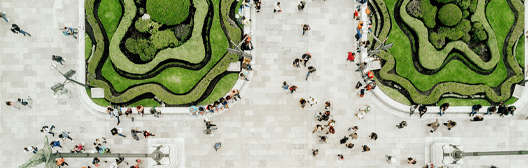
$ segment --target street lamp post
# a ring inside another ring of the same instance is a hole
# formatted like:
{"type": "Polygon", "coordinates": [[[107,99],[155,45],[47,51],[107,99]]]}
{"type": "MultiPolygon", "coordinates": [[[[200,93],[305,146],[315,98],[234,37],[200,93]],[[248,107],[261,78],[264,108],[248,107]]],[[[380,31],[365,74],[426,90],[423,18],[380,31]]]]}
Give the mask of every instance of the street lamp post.
{"type": "Polygon", "coordinates": [[[66,73],[63,73],[59,70],[57,68],[55,64],[50,64],[50,66],[51,66],[55,69],[62,75],[66,78],[66,80],[64,83],[66,83],[66,81],[67,81],[72,82],[79,85],[83,86],[87,89],[88,89],[91,87],[89,86],[74,80],[71,77],[77,72],[74,70],[70,70],[66,73]]]}

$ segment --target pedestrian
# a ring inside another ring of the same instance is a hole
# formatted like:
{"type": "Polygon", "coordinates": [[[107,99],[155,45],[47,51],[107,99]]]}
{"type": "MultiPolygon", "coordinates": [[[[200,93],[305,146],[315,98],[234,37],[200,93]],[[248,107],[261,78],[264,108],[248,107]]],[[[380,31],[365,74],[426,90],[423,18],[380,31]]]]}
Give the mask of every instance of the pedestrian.
{"type": "Polygon", "coordinates": [[[367,107],[363,109],[359,109],[359,111],[365,111],[363,112],[367,113],[371,110],[371,106],[367,105],[364,105],[367,107]]]}
{"type": "Polygon", "coordinates": [[[142,105],[138,105],[137,107],[136,105],[136,109],[138,112],[138,116],[140,113],[143,118],[144,113],[144,107],[142,105]]]}
{"type": "Polygon", "coordinates": [[[328,132],[327,130],[326,134],[332,133],[330,134],[335,134],[335,130],[333,126],[330,126],[328,132]]]}
{"type": "Polygon", "coordinates": [[[357,63],[359,64],[356,64],[360,67],[356,70],[357,72],[362,71],[367,68],[367,62],[363,62],[362,64],[357,63]]]}
{"type": "Polygon", "coordinates": [[[278,2],[274,4],[274,12],[282,12],[281,8],[280,7],[280,2],[278,2]]]}
{"type": "Polygon", "coordinates": [[[318,149],[312,149],[312,154],[314,158],[317,154],[318,156],[318,149]]]}
{"type": "Polygon", "coordinates": [[[60,133],[58,137],[62,139],[64,142],[65,139],[69,139],[73,142],[74,142],[70,135],[70,132],[62,131],[61,135],[60,133]]]}
{"type": "Polygon", "coordinates": [[[507,108],[508,112],[509,115],[510,113],[513,117],[514,113],[515,109],[516,111],[516,107],[512,105],[507,108]]]}
{"type": "Polygon", "coordinates": [[[294,67],[298,68],[302,68],[301,63],[302,65],[302,59],[300,58],[296,58],[295,60],[294,58],[293,65],[294,67]]]}
{"type": "Polygon", "coordinates": [[[481,116],[476,116],[472,119],[469,120],[471,121],[482,121],[485,119],[481,116]]]}
{"type": "Polygon", "coordinates": [[[135,129],[131,129],[131,134],[134,140],[135,139],[137,141],[139,141],[139,136],[136,134],[141,133],[143,132],[138,130],[140,129],[136,128],[133,128],[135,129]]]}
{"type": "Polygon", "coordinates": [[[331,108],[331,104],[333,104],[329,101],[326,101],[325,104],[325,109],[330,109],[331,108]]]}
{"type": "Polygon", "coordinates": [[[353,143],[350,143],[346,144],[346,148],[347,147],[351,149],[355,146],[354,145],[353,143]]]}
{"type": "Polygon", "coordinates": [[[227,103],[229,103],[225,100],[226,99],[222,97],[219,99],[220,103],[224,106],[222,107],[227,107],[225,108],[229,109],[229,107],[227,103]]]}
{"type": "Polygon", "coordinates": [[[214,130],[218,129],[216,127],[216,124],[212,124],[212,121],[208,121],[204,119],[205,125],[206,123],[206,128],[209,129],[211,128],[214,130]],[[211,127],[215,127],[216,128],[213,128],[211,127]]]}
{"type": "Polygon", "coordinates": [[[418,162],[416,160],[411,157],[409,157],[408,160],[408,164],[414,165],[418,162]]]}
{"type": "Polygon", "coordinates": [[[252,20],[250,19],[246,19],[241,23],[245,26],[250,26],[252,22],[252,20]]]}
{"type": "Polygon", "coordinates": [[[473,105],[472,108],[472,112],[468,115],[471,117],[475,115],[482,107],[482,105],[478,104],[477,105],[473,105]]]}
{"type": "Polygon", "coordinates": [[[426,125],[429,126],[433,128],[434,129],[429,131],[432,133],[438,129],[440,125],[438,119],[435,120],[437,121],[430,123],[426,125]]]}
{"type": "Polygon", "coordinates": [[[331,126],[335,126],[335,122],[337,122],[333,119],[332,119],[328,122],[328,124],[324,126],[326,127],[331,126]]]}
{"type": "Polygon", "coordinates": [[[75,145],[73,149],[72,148],[71,153],[83,153],[81,152],[85,149],[82,147],[85,147],[81,144],[77,144],[79,145],[75,145]]]}
{"type": "Polygon", "coordinates": [[[127,110],[125,112],[126,117],[128,118],[132,117],[132,108],[128,107],[130,108],[127,108],[127,110]]]}
{"type": "Polygon", "coordinates": [[[354,132],[349,135],[352,139],[357,139],[357,135],[358,136],[356,132],[354,132]]]}
{"type": "Polygon", "coordinates": [[[309,75],[312,73],[315,73],[316,69],[314,66],[309,66],[308,68],[308,72],[305,80],[307,80],[309,75]]]}
{"type": "Polygon", "coordinates": [[[56,165],[59,167],[61,167],[65,165],[69,166],[65,161],[65,159],[61,157],[62,158],[56,158],[56,165]]]}
{"type": "Polygon", "coordinates": [[[302,109],[304,109],[305,106],[307,102],[304,98],[301,98],[299,102],[302,109]]]}
{"type": "Polygon", "coordinates": [[[448,130],[452,130],[450,129],[454,127],[458,124],[456,122],[452,120],[448,120],[446,124],[445,122],[444,125],[448,127],[448,130]]]}
{"type": "Polygon", "coordinates": [[[24,147],[24,152],[26,153],[31,151],[32,153],[36,154],[36,153],[38,150],[38,148],[33,146],[27,146],[29,147],[24,147]]]}
{"type": "Polygon", "coordinates": [[[362,148],[362,152],[366,152],[370,151],[370,149],[367,145],[363,145],[362,148]]]}
{"type": "Polygon", "coordinates": [[[221,111],[219,110],[224,111],[224,110],[223,106],[224,108],[223,104],[222,104],[218,101],[216,101],[212,104],[216,106],[217,107],[215,107],[218,114],[219,112],[221,111]]]}
{"type": "Polygon", "coordinates": [[[443,115],[441,114],[445,114],[445,109],[446,111],[449,106],[449,103],[445,103],[443,104],[439,107],[440,111],[438,114],[441,116],[443,115]]]}
{"type": "Polygon", "coordinates": [[[349,138],[347,136],[343,136],[345,137],[340,140],[340,144],[345,144],[349,138]]]}
{"type": "Polygon", "coordinates": [[[6,105],[12,107],[16,108],[16,109],[20,110],[19,104],[17,102],[11,101],[6,101],[6,105]]]}
{"type": "Polygon", "coordinates": [[[327,137],[328,136],[317,136],[320,138],[319,142],[321,142],[326,143],[327,137]]]}
{"type": "MultiPolygon", "coordinates": [[[[195,106],[190,106],[189,110],[191,115],[193,115],[197,116],[197,114],[198,108],[195,106]]],[[[215,107],[218,106],[218,102],[214,102],[217,104],[214,104],[215,107]]]]}
{"type": "Polygon", "coordinates": [[[216,151],[221,148],[221,142],[216,142],[218,143],[215,143],[214,147],[215,151],[216,151]]]}
{"type": "Polygon", "coordinates": [[[72,27],[64,27],[63,30],[63,34],[66,36],[70,36],[70,35],[74,37],[76,39],[78,38],[74,35],[78,33],[77,31],[76,33],[72,27]]]}
{"type": "Polygon", "coordinates": [[[395,126],[399,129],[401,129],[407,126],[407,122],[405,121],[403,121],[399,123],[400,124],[395,126]]]}
{"type": "Polygon", "coordinates": [[[307,65],[306,64],[309,60],[309,58],[310,60],[312,56],[311,55],[308,51],[307,53],[303,54],[302,57],[304,64],[305,68],[307,65]]]}
{"type": "Polygon", "coordinates": [[[308,101],[311,107],[312,106],[315,104],[317,104],[317,101],[314,97],[310,96],[308,100],[308,101]]]}
{"type": "Polygon", "coordinates": [[[361,89],[358,93],[358,94],[360,97],[364,97],[365,93],[365,89],[361,89]]]}
{"type": "Polygon", "coordinates": [[[55,147],[59,147],[62,148],[61,144],[60,146],[60,141],[54,141],[50,142],[50,144],[51,148],[55,147]]]}
{"type": "Polygon", "coordinates": [[[418,109],[420,113],[420,118],[422,118],[422,117],[427,111],[427,107],[423,105],[419,105],[419,108],[418,109]]]}
{"type": "Polygon", "coordinates": [[[19,29],[21,28],[16,24],[12,24],[11,31],[16,34],[21,33],[25,36],[28,35],[31,37],[31,35],[23,30],[19,29]]]}
{"type": "Polygon", "coordinates": [[[358,130],[358,126],[355,126],[351,127],[347,130],[350,131],[356,132],[358,130]]]}
{"type": "Polygon", "coordinates": [[[300,1],[300,2],[297,7],[298,7],[299,12],[300,11],[304,11],[303,10],[306,4],[306,1],[300,1]]]}
{"type": "Polygon", "coordinates": [[[92,159],[92,164],[93,164],[97,167],[99,167],[100,159],[96,157],[94,157],[93,161],[92,159]]]}
{"type": "Polygon", "coordinates": [[[239,75],[239,78],[244,80],[249,81],[246,74],[244,74],[248,72],[247,71],[243,72],[245,71],[241,72],[239,75]]]}
{"type": "Polygon", "coordinates": [[[321,126],[323,125],[317,124],[314,129],[312,133],[315,133],[317,131],[323,131],[324,128],[321,126]]]}
{"type": "Polygon", "coordinates": [[[365,111],[360,111],[356,114],[355,114],[358,118],[358,120],[360,120],[364,117],[365,113],[365,111]]]}
{"type": "Polygon", "coordinates": [[[18,98],[17,102],[18,101],[21,105],[28,106],[31,110],[32,101],[31,97],[27,96],[29,97],[26,99],[24,99],[18,98]]]}
{"type": "Polygon", "coordinates": [[[374,140],[377,140],[378,136],[376,133],[372,132],[371,135],[369,135],[370,138],[374,140]]]}
{"type": "Polygon", "coordinates": [[[342,154],[338,154],[337,157],[337,162],[341,163],[344,159],[344,156],[342,154]]]}
{"type": "Polygon", "coordinates": [[[237,96],[240,100],[241,98],[241,97],[238,89],[233,89],[230,91],[230,95],[235,101],[239,101],[237,99],[237,96]]]}
{"type": "Polygon", "coordinates": [[[117,123],[118,126],[120,123],[120,117],[119,116],[123,113],[119,111],[121,110],[115,109],[114,108],[111,112],[111,115],[116,118],[118,122],[117,123]]]}
{"type": "Polygon", "coordinates": [[[502,101],[499,105],[499,107],[497,113],[501,114],[500,115],[500,117],[502,117],[508,113],[507,106],[506,107],[502,101]]]}
{"type": "Polygon", "coordinates": [[[307,24],[303,24],[302,26],[303,32],[302,36],[304,36],[306,32],[310,30],[310,26],[307,24]]]}
{"type": "Polygon", "coordinates": [[[282,89],[283,88],[285,91],[286,92],[288,93],[289,91],[289,86],[285,80],[283,83],[282,89]]]}
{"type": "Polygon", "coordinates": [[[355,58],[355,53],[351,52],[348,52],[348,55],[347,60],[351,62],[354,62],[355,58]]]}
{"type": "Polygon", "coordinates": [[[387,160],[387,162],[390,164],[396,162],[396,161],[395,157],[387,155],[386,154],[387,160]]]}
{"type": "Polygon", "coordinates": [[[497,110],[496,106],[489,106],[487,109],[487,113],[483,114],[486,115],[493,115],[491,114],[495,113],[496,109],[497,110]]]}
{"type": "Polygon", "coordinates": [[[259,0],[254,0],[254,2],[257,14],[259,11],[260,13],[261,5],[261,1],[259,0]]]}
{"type": "Polygon", "coordinates": [[[63,62],[65,62],[63,58],[63,57],[55,55],[52,55],[52,60],[57,62],[61,64],[62,67],[64,67],[64,66],[63,62]]]}
{"type": "Polygon", "coordinates": [[[412,115],[418,107],[418,105],[411,105],[410,108],[410,116],[412,116],[412,115]]]}
{"type": "Polygon", "coordinates": [[[295,92],[297,88],[297,86],[293,85],[292,84],[289,88],[291,94],[293,94],[293,92],[295,92]]]}
{"type": "Polygon", "coordinates": [[[111,106],[107,106],[106,113],[107,111],[107,115],[108,113],[110,117],[113,118],[114,117],[113,114],[114,108],[111,106]]]}
{"type": "Polygon", "coordinates": [[[0,17],[2,17],[7,23],[9,20],[6,16],[6,12],[0,12],[0,17]]]}
{"type": "Polygon", "coordinates": [[[143,134],[145,138],[148,138],[150,136],[155,136],[155,135],[147,130],[143,130],[143,134]]]}
{"type": "Polygon", "coordinates": [[[51,131],[56,127],[53,125],[51,127],[45,126],[42,127],[41,132],[45,132],[51,134],[52,134],[53,138],[54,136],[54,132],[51,131]]]}
{"type": "Polygon", "coordinates": [[[123,137],[126,138],[126,136],[122,134],[122,128],[117,128],[113,127],[115,128],[111,129],[111,133],[113,136],[118,135],[123,137]]]}

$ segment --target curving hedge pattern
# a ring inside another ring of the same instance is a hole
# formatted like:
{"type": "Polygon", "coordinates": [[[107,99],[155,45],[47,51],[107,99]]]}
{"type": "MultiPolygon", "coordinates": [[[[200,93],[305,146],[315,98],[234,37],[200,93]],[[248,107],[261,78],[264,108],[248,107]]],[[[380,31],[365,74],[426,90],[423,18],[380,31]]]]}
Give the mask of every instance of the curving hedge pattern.
{"type": "MultiPolygon", "coordinates": [[[[429,90],[425,91],[421,91],[414,86],[409,80],[397,74],[396,63],[395,58],[389,53],[383,51],[378,55],[384,62],[382,69],[377,73],[382,82],[392,81],[400,86],[406,91],[405,95],[409,97],[412,102],[423,104],[434,104],[438,102],[445,93],[454,93],[462,95],[472,95],[480,93],[484,93],[487,99],[493,102],[505,101],[510,99],[513,85],[519,82],[523,79],[523,70],[516,61],[514,56],[515,48],[515,44],[522,33],[524,22],[524,6],[520,0],[508,0],[515,9],[512,9],[516,15],[516,20],[506,39],[504,47],[504,57],[507,64],[514,73],[507,78],[496,88],[500,91],[496,93],[494,88],[483,84],[468,84],[453,82],[447,82],[439,83],[429,90]]],[[[404,22],[411,30],[416,32],[418,40],[416,41],[420,47],[418,53],[420,57],[422,55],[423,45],[426,41],[421,41],[424,37],[417,31],[426,30],[423,22],[417,22],[416,19],[410,18],[405,9],[401,7],[399,13],[404,22]]],[[[471,19],[471,21],[486,21],[484,16],[485,0],[480,0],[477,7],[474,9],[476,13],[471,19]]],[[[482,25],[485,30],[492,33],[491,28],[487,22],[482,25]]],[[[401,0],[401,6],[406,6],[409,0],[401,0]]],[[[486,64],[476,64],[479,68],[486,67],[486,64]]],[[[487,65],[491,70],[495,65],[487,65]]],[[[440,65],[446,62],[437,60],[440,65]]],[[[493,32],[489,37],[495,39],[493,32]]],[[[501,54],[496,54],[500,56],[495,59],[499,60],[501,54]]],[[[455,49],[459,50],[461,48],[452,47],[455,49]]],[[[391,16],[385,15],[385,19],[391,16]]],[[[473,61],[469,55],[467,58],[473,61]]],[[[375,0],[374,3],[381,3],[375,0]]],[[[467,38],[462,35],[462,39],[467,38]]],[[[497,46],[496,41],[493,45],[497,46]]],[[[383,38],[382,34],[379,38],[383,38]]],[[[466,8],[471,8],[471,5],[466,8]]],[[[422,63],[422,58],[419,62],[422,63]]],[[[431,59],[429,55],[428,59],[431,59]]]]}

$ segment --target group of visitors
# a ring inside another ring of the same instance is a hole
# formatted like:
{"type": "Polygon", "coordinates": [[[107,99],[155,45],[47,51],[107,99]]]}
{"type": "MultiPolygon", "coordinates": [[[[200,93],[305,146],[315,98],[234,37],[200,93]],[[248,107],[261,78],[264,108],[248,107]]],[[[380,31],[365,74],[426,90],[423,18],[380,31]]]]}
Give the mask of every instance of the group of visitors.
{"type": "Polygon", "coordinates": [[[236,101],[238,101],[238,99],[241,99],[240,94],[238,89],[233,89],[223,97],[220,98],[216,101],[211,104],[207,105],[194,106],[190,106],[189,110],[191,115],[196,116],[198,116],[198,114],[203,115],[207,112],[213,113],[214,114],[218,114],[222,111],[224,111],[224,107],[228,109],[229,109],[229,107],[228,103],[236,101]]]}
{"type": "Polygon", "coordinates": [[[10,107],[16,108],[16,109],[20,110],[20,105],[25,106],[26,106],[31,109],[33,107],[31,106],[33,101],[31,97],[29,95],[27,99],[19,98],[18,97],[17,101],[6,101],[6,105],[10,107]]]}

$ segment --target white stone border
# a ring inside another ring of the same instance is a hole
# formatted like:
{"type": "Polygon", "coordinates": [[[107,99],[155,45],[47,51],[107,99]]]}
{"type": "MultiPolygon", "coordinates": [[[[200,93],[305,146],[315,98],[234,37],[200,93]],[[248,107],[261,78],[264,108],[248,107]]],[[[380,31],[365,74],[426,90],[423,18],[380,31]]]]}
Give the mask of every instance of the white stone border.
{"type": "MultiPolygon", "coordinates": [[[[85,30],[80,30],[78,34],[79,36],[79,49],[78,58],[77,81],[86,81],[86,72],[85,49],[85,30]]],[[[88,110],[94,110],[106,114],[106,107],[100,106],[94,103],[88,95],[85,88],[79,85],[75,85],[78,91],[78,95],[81,101],[85,102],[91,109],[88,110]]],[[[158,109],[164,114],[190,114],[189,107],[155,107],[158,109]]],[[[244,26],[244,33],[248,33],[255,30],[257,26],[254,26],[256,18],[255,17],[255,11],[252,4],[249,8],[244,8],[245,10],[249,9],[249,12],[242,12],[251,15],[245,18],[252,18],[252,24],[249,26],[244,26]]],[[[252,81],[246,81],[238,78],[238,80],[232,89],[238,89],[241,96],[242,97],[252,81]]],[[[85,22],[85,15],[84,0],[83,3],[79,3],[79,24],[84,26],[85,22]]],[[[220,112],[212,114],[210,112],[206,112],[202,117],[208,117],[215,116],[228,110],[226,109],[220,112]]],[[[145,115],[151,115],[149,112],[152,107],[144,107],[145,115]]],[[[252,78],[254,73],[253,71],[248,71],[248,79],[252,78]]],[[[254,61],[255,55],[255,48],[254,50],[249,51],[252,55],[254,61]]],[[[132,106],[133,114],[135,114],[138,112],[132,106]]],[[[228,104],[232,107],[237,101],[228,104]]]]}
{"type": "MultiPolygon", "coordinates": [[[[410,113],[410,106],[402,104],[393,100],[384,93],[378,88],[371,90],[381,102],[395,110],[407,113],[410,113]]],[[[451,106],[444,112],[454,114],[462,114],[469,113],[473,110],[471,106],[451,106]]],[[[510,105],[516,106],[516,112],[520,112],[525,106],[528,101],[528,93],[523,93],[521,97],[514,103],[510,105]]],[[[440,112],[439,106],[427,106],[427,114],[432,114],[436,115],[436,113],[440,112]]],[[[528,51],[528,45],[526,45],[527,39],[523,38],[525,41],[525,67],[527,66],[526,51],[528,51]]],[[[483,106],[482,110],[479,111],[479,114],[486,113],[486,109],[490,106],[483,106]]],[[[528,18],[525,12],[525,27],[528,27],[528,18]]],[[[528,7],[528,3],[524,3],[525,9],[528,7]]],[[[527,72],[526,71],[528,68],[525,69],[525,75],[527,72]]],[[[527,34],[523,31],[524,35],[527,34]]],[[[527,79],[526,75],[524,79],[527,79]]],[[[362,78],[359,79],[362,80],[362,78]]]]}

